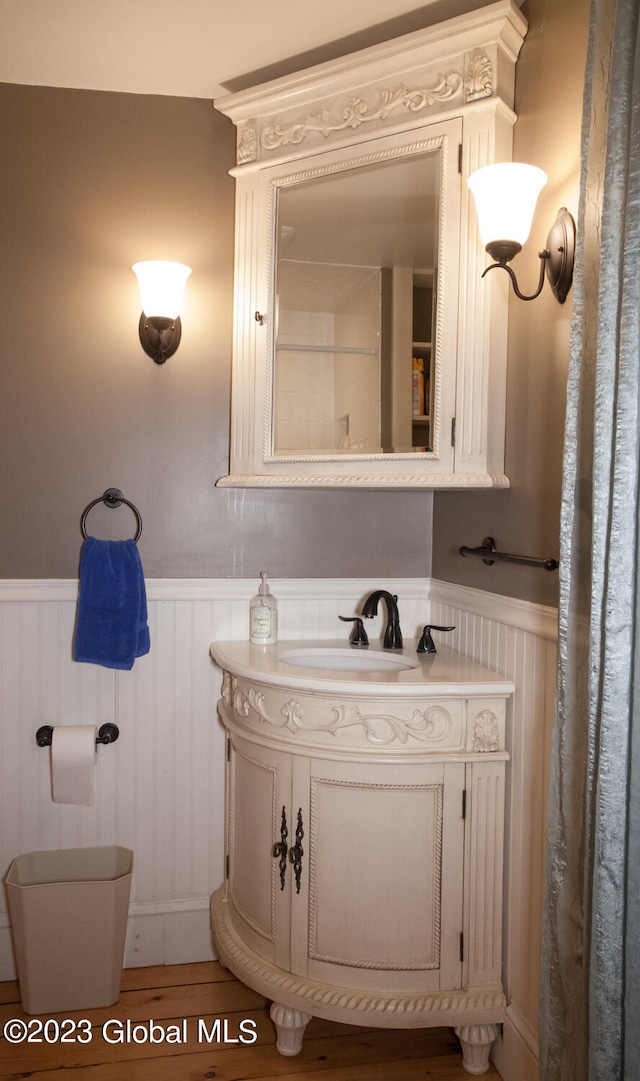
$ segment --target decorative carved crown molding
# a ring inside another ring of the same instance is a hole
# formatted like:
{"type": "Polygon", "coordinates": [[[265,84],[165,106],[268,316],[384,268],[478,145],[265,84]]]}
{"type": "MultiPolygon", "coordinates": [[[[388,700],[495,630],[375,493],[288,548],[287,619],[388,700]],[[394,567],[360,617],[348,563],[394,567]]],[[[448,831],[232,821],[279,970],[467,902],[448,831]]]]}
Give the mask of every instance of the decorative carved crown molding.
{"type": "MultiPolygon", "coordinates": [[[[493,67],[487,55],[478,54],[471,59],[465,80],[457,70],[441,75],[432,87],[411,89],[402,84],[395,88],[378,90],[378,102],[373,108],[360,96],[351,97],[344,105],[336,101],[333,111],[327,108],[318,113],[307,115],[304,120],[295,122],[286,127],[279,124],[272,124],[265,127],[260,137],[260,144],[267,152],[291,145],[300,145],[310,134],[317,133],[326,139],[331,134],[349,129],[354,130],[364,124],[386,120],[394,109],[403,108],[415,114],[439,104],[451,101],[461,93],[463,85],[467,104],[493,95],[493,67]],[[335,113],[340,113],[340,119],[335,119],[335,113]]],[[[237,165],[245,164],[257,159],[257,133],[254,127],[246,127],[240,136],[237,152],[237,165]]]]}
{"type": "Polygon", "coordinates": [[[361,97],[352,97],[343,105],[337,103],[334,112],[340,112],[340,120],[334,119],[330,107],[286,127],[279,125],[269,125],[262,132],[260,141],[263,148],[270,151],[289,145],[298,145],[313,133],[319,133],[324,139],[333,133],[350,129],[354,130],[364,124],[386,119],[394,109],[401,108],[416,113],[440,103],[450,101],[462,91],[463,77],[457,72],[450,72],[447,76],[440,75],[437,82],[430,88],[409,90],[406,85],[400,85],[394,89],[383,89],[378,92],[378,102],[373,108],[361,97]]]}

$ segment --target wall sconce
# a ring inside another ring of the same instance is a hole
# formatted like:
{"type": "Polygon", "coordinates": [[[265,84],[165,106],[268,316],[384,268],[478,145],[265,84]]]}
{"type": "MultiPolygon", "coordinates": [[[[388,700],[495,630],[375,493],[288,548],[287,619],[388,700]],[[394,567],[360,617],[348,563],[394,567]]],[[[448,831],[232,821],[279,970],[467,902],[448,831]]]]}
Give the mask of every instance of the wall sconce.
{"type": "Polygon", "coordinates": [[[528,238],[538,196],[547,180],[546,174],[538,167],[517,163],[503,163],[484,167],[472,173],[468,179],[468,185],[475,198],[480,234],[486,250],[495,261],[484,270],[483,277],[495,267],[501,267],[509,273],[516,295],[523,300],[533,300],[539,295],[544,285],[545,273],[554,294],[560,303],[564,303],[572,282],[576,231],[574,218],[565,208],[561,208],[548,236],[546,248],[538,254],[541,262],[538,289],[530,296],[523,295],[518,286],[515,274],[508,264],[521,249],[528,238]]]}
{"type": "Polygon", "coordinates": [[[139,324],[139,336],[143,349],[157,364],[161,364],[177,350],[181,337],[181,323],[179,315],[181,308],[185,283],[192,269],[184,264],[166,261],[145,261],[134,264],[132,268],[137,277],[141,296],[142,312],[139,324]]]}

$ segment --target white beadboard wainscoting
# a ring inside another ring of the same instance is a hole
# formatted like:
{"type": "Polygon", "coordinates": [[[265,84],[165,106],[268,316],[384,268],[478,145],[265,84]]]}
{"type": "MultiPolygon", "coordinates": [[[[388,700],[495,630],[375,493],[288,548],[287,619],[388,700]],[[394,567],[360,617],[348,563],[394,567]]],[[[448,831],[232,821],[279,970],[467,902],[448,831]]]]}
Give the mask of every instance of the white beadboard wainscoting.
{"type": "Polygon", "coordinates": [[[507,727],[507,746],[511,760],[507,774],[505,868],[505,903],[503,981],[509,1005],[501,1037],[493,1046],[492,1057],[505,1081],[539,1081],[538,1056],[538,1004],[544,893],[548,774],[555,711],[557,648],[557,610],[439,581],[430,582],[430,615],[433,622],[457,625],[452,639],[461,651],[513,680],[515,686],[511,722],[507,727]]]}
{"type": "MultiPolygon", "coordinates": [[[[211,640],[247,638],[250,600],[259,583],[252,579],[146,580],[152,651],[136,661],[130,673],[72,661],[77,580],[0,581],[1,688],[0,701],[0,874],[4,876],[13,857],[32,850],[118,844],[134,850],[134,870],[125,964],[131,966],[204,960],[213,957],[209,924],[209,896],[223,878],[224,738],[216,712],[222,677],[208,653],[211,640]],[[51,798],[49,749],[36,746],[35,733],[42,724],[102,724],[108,720],[117,723],[121,733],[115,745],[98,747],[95,806],[56,805],[51,798]]],[[[275,580],[271,587],[279,602],[280,638],[347,637],[351,626],[338,622],[338,614],[353,615],[372,588],[390,588],[399,594],[406,633],[413,635],[428,616],[427,580],[342,580],[275,580]]],[[[0,900],[0,979],[14,978],[13,956],[3,890],[0,900]]],[[[372,623],[372,634],[379,633],[383,614],[372,623]]]]}
{"type": "MultiPolygon", "coordinates": [[[[209,927],[209,896],[223,878],[224,786],[224,738],[216,713],[221,675],[208,654],[211,640],[247,638],[249,600],[258,586],[254,579],[146,580],[152,650],[125,673],[71,660],[78,583],[74,580],[0,580],[0,874],[4,877],[14,855],[41,849],[118,844],[134,849],[134,866],[125,965],[132,966],[205,960],[213,957],[209,927]],[[50,796],[50,750],[37,747],[34,734],[42,724],[96,724],[114,721],[121,731],[117,744],[98,747],[95,806],[55,805],[50,796]]],[[[336,617],[356,613],[370,590],[381,587],[398,594],[404,638],[417,636],[427,621],[457,625],[445,641],[513,679],[517,688],[512,711],[507,816],[505,982],[510,1003],[502,1041],[494,1056],[505,1081],[536,1081],[537,1011],[548,762],[555,694],[556,610],[434,580],[400,579],[274,580],[270,586],[279,603],[279,639],[348,637],[349,628],[336,617]]],[[[16,976],[4,892],[0,898],[0,980],[16,976]]],[[[373,640],[382,631],[382,612],[368,629],[373,640]]]]}

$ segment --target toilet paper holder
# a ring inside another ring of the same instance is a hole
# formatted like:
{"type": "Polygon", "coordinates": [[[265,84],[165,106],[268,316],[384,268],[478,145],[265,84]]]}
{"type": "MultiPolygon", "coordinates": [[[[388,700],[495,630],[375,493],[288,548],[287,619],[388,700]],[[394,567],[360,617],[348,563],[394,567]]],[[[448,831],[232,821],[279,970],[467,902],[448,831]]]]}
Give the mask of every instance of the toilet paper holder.
{"type": "MultiPolygon", "coordinates": [[[[100,727],[96,740],[96,744],[102,744],[107,745],[115,742],[119,736],[119,729],[117,725],[113,723],[107,722],[100,727]]],[[[46,747],[51,745],[53,733],[53,726],[49,725],[44,725],[39,728],[36,733],[36,741],[39,747],[46,747]]]]}

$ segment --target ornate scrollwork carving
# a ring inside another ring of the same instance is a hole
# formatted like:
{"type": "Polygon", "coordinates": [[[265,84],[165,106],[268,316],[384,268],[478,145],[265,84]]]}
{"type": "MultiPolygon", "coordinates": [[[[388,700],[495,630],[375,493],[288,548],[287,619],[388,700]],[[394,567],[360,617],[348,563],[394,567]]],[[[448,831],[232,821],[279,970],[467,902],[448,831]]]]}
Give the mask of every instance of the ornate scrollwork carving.
{"type": "Polygon", "coordinates": [[[362,714],[357,706],[332,706],[335,721],[329,728],[334,733],[343,728],[360,724],[364,729],[367,740],[375,746],[385,745],[397,740],[404,744],[410,737],[421,742],[439,742],[450,734],[452,721],[449,713],[441,707],[430,707],[423,711],[415,709],[410,720],[404,720],[388,714],[362,714]]]}
{"type": "Polygon", "coordinates": [[[285,718],[285,724],[289,731],[295,733],[303,726],[304,718],[304,711],[298,702],[293,701],[295,700],[291,700],[282,707],[281,713],[285,718]]]}
{"type": "Polygon", "coordinates": [[[234,676],[232,683],[232,707],[235,712],[247,718],[251,708],[264,720],[269,721],[270,719],[267,713],[266,708],[264,695],[251,687],[247,691],[237,686],[237,681],[234,676]]]}
{"type": "Polygon", "coordinates": [[[222,699],[229,705],[231,704],[232,688],[232,679],[231,675],[227,670],[223,670],[223,675],[221,691],[222,699]]]}
{"type": "Polygon", "coordinates": [[[377,107],[371,107],[362,97],[354,97],[342,108],[340,120],[333,119],[328,108],[315,115],[309,115],[302,121],[285,128],[278,125],[266,126],[261,135],[261,146],[267,150],[274,150],[284,146],[301,144],[311,133],[319,133],[324,139],[333,133],[356,128],[363,124],[386,119],[393,109],[403,107],[412,112],[418,112],[437,103],[450,101],[461,91],[463,83],[461,75],[455,71],[445,76],[440,75],[436,84],[430,88],[410,90],[404,85],[380,91],[377,107]]]}
{"type": "Polygon", "coordinates": [[[360,726],[364,731],[367,741],[375,746],[383,746],[397,741],[405,745],[410,739],[423,743],[440,744],[451,740],[453,726],[451,714],[441,705],[432,705],[423,710],[415,708],[410,718],[406,719],[381,712],[363,714],[357,705],[338,704],[330,707],[333,720],[326,722],[310,720],[301,704],[293,698],[286,701],[280,711],[282,720],[269,715],[264,694],[252,687],[246,689],[238,686],[236,677],[232,677],[226,693],[223,686],[223,696],[239,716],[247,718],[252,709],[257,714],[259,719],[279,728],[286,728],[293,734],[300,732],[315,732],[326,733],[336,736],[338,732],[349,727],[360,726]]]}
{"type": "Polygon", "coordinates": [[[498,721],[496,715],[492,710],[487,709],[480,712],[475,719],[473,731],[473,750],[476,752],[491,752],[499,750],[500,740],[500,731],[498,721]]]}
{"type": "Polygon", "coordinates": [[[237,144],[236,155],[237,164],[240,165],[250,163],[256,159],[258,146],[256,129],[252,127],[245,127],[239,136],[237,144]]]}
{"type": "Polygon", "coordinates": [[[491,61],[485,55],[476,55],[470,62],[465,82],[466,100],[469,103],[492,95],[493,89],[493,77],[491,61]]]}

